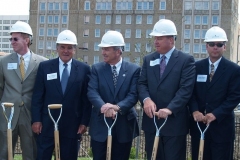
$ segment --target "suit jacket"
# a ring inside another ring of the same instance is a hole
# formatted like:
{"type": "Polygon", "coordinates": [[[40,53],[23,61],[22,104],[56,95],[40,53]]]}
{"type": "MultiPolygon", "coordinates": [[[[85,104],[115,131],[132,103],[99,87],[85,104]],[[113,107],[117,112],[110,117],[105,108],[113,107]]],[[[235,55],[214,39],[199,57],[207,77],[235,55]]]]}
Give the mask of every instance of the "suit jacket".
{"type": "MultiPolygon", "coordinates": [[[[207,132],[205,132],[211,134],[211,138],[216,142],[220,143],[221,142],[228,142],[233,140],[235,131],[234,130],[235,125],[234,114],[233,110],[237,105],[240,101],[240,67],[232,62],[222,57],[217,69],[214,74],[213,78],[211,82],[209,80],[209,62],[208,58],[200,61],[196,62],[196,75],[207,75],[207,79],[206,82],[198,82],[197,79],[195,85],[193,95],[189,103],[189,107],[191,114],[195,111],[199,111],[203,113],[203,114],[207,113],[211,113],[216,116],[216,120],[211,123],[207,132]]],[[[199,133],[196,123],[192,117],[191,122],[191,134],[199,133]]]]}
{"type": "MultiPolygon", "coordinates": [[[[5,56],[0,59],[0,93],[1,103],[4,102],[9,102],[14,103],[14,115],[12,121],[12,130],[14,129],[18,121],[20,110],[20,106],[22,102],[24,102],[24,106],[27,114],[28,115],[28,119],[26,119],[26,122],[29,123],[31,122],[31,101],[34,84],[37,72],[38,67],[40,62],[48,59],[38,55],[37,55],[32,52],[31,51],[31,56],[28,68],[25,74],[25,77],[23,81],[22,80],[20,72],[18,56],[16,53],[13,53],[5,56]],[[14,68],[10,69],[9,66],[11,63],[16,65],[14,68]]],[[[3,115],[3,114],[0,114],[0,130],[2,131],[6,131],[7,129],[7,124],[6,120],[3,115]]],[[[31,135],[33,131],[29,130],[29,134],[31,135]]],[[[2,113],[2,107],[0,107],[0,112],[2,113]]]]}
{"type": "MultiPolygon", "coordinates": [[[[71,70],[66,89],[63,95],[62,91],[59,74],[59,58],[40,63],[34,88],[32,103],[32,122],[42,122],[42,130],[41,135],[49,137],[53,137],[54,129],[53,123],[48,113],[48,104],[62,104],[62,114],[60,119],[58,123],[59,135],[64,137],[71,138],[77,138],[77,133],[79,125],[82,124],[88,126],[91,109],[91,105],[86,96],[88,80],[89,80],[88,75],[90,72],[90,67],[84,63],[78,61],[73,59],[72,61],[71,70]],[[57,73],[57,77],[49,80],[46,76],[53,73],[57,73]]],[[[51,110],[51,114],[56,121],[60,113],[60,109],[51,110]]]]}
{"type": "MultiPolygon", "coordinates": [[[[129,142],[139,134],[139,131],[136,119],[137,115],[134,106],[137,102],[137,81],[139,77],[140,69],[137,65],[124,61],[122,63],[117,82],[117,85],[114,92],[114,86],[113,82],[111,66],[107,63],[103,62],[93,65],[88,88],[88,97],[93,106],[90,125],[90,132],[91,138],[97,141],[102,142],[106,141],[108,134],[108,130],[106,125],[104,121],[104,116],[100,110],[102,106],[106,103],[116,104],[120,106],[121,110],[121,113],[119,113],[115,124],[117,137],[120,143],[129,142]]],[[[107,118],[108,124],[112,123],[112,118],[107,118]]]]}
{"type": "MultiPolygon", "coordinates": [[[[139,99],[143,104],[143,100],[147,97],[150,97],[157,107],[157,111],[162,108],[167,108],[172,111],[172,115],[169,116],[167,121],[165,125],[161,130],[161,134],[165,136],[171,136],[184,135],[188,133],[188,124],[189,116],[188,109],[186,105],[190,99],[194,85],[195,75],[195,70],[194,61],[193,57],[175,49],[172,54],[169,60],[161,79],[160,78],[160,68],[159,64],[155,65],[150,65],[150,61],[153,61],[160,58],[160,53],[155,52],[144,57],[144,60],[141,73],[138,85],[139,99]]],[[[142,125],[145,132],[149,132],[154,133],[156,130],[153,119],[149,118],[144,112],[142,125]]],[[[164,119],[161,119],[156,121],[159,127],[163,123],[164,119]]]]}

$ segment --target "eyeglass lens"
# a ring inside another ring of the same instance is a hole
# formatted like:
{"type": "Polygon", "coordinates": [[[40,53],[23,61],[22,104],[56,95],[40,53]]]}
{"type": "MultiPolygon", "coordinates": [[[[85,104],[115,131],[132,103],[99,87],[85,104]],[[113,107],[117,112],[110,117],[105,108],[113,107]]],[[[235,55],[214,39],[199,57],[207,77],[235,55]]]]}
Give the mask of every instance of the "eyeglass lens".
{"type": "Polygon", "coordinates": [[[9,38],[9,41],[15,40],[13,41],[18,41],[18,38],[9,38]]]}
{"type": "Polygon", "coordinates": [[[209,42],[208,44],[210,47],[214,47],[216,45],[217,47],[221,47],[225,44],[223,43],[219,43],[209,42]]]}

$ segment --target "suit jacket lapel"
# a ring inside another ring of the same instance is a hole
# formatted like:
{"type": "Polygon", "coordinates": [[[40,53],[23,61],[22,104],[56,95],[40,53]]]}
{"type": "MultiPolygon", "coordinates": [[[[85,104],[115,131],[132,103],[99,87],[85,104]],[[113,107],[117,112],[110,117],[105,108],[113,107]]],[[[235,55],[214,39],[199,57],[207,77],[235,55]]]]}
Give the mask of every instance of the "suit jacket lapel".
{"type": "Polygon", "coordinates": [[[176,50],[174,50],[169,60],[162,76],[160,80],[159,84],[165,79],[172,69],[178,60],[177,57],[178,59],[178,51],[176,50]]]}
{"type": "Polygon", "coordinates": [[[22,81],[21,75],[20,71],[18,58],[17,53],[13,53],[11,57],[12,61],[9,63],[17,63],[17,69],[14,69],[20,80],[22,81]]]}
{"type": "Polygon", "coordinates": [[[111,92],[112,92],[113,95],[114,93],[114,88],[113,79],[112,81],[113,77],[111,67],[109,64],[105,63],[104,62],[103,66],[104,64],[102,72],[104,77],[105,77],[107,83],[109,87],[111,92]]]}
{"type": "Polygon", "coordinates": [[[122,64],[118,75],[117,84],[116,89],[115,87],[114,98],[115,98],[124,81],[127,75],[127,70],[128,66],[127,68],[127,63],[123,61],[122,60],[122,64]]]}
{"type": "Polygon", "coordinates": [[[26,79],[35,67],[37,65],[37,61],[36,56],[35,54],[31,52],[30,62],[29,63],[25,76],[24,81],[26,79]]]}
{"type": "Polygon", "coordinates": [[[67,85],[66,90],[64,94],[65,95],[70,89],[74,83],[75,80],[78,75],[78,71],[77,73],[78,69],[79,66],[75,63],[75,62],[74,58],[72,61],[70,76],[69,76],[67,85]]]}
{"type": "Polygon", "coordinates": [[[61,94],[63,95],[60,81],[59,65],[59,59],[57,58],[52,62],[51,69],[51,73],[57,73],[57,79],[58,80],[54,81],[54,85],[55,84],[57,89],[60,93],[61,94]]]}

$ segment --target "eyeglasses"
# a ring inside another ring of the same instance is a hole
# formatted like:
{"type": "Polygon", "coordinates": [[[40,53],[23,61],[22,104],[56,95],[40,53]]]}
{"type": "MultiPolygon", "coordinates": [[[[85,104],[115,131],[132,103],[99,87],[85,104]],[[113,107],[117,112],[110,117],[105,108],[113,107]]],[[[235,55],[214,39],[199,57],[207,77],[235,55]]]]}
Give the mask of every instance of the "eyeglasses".
{"type": "Polygon", "coordinates": [[[9,38],[10,43],[12,41],[18,41],[18,38],[9,38]]]}
{"type": "Polygon", "coordinates": [[[209,42],[208,44],[210,47],[214,47],[215,45],[220,48],[221,47],[226,44],[222,43],[219,43],[209,42]]]}

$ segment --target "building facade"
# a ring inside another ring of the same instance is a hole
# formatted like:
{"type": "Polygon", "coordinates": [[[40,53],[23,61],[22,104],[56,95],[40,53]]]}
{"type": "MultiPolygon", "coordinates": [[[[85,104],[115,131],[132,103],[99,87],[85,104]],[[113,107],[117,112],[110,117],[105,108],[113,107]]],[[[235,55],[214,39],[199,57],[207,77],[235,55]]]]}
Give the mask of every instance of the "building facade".
{"type": "Polygon", "coordinates": [[[9,31],[10,31],[10,27],[19,20],[23,21],[28,23],[29,17],[28,15],[0,15],[0,52],[12,53],[14,52],[11,46],[11,44],[9,40],[10,36],[9,31]]]}
{"type": "Polygon", "coordinates": [[[56,57],[56,40],[57,36],[62,30],[69,29],[76,34],[78,41],[78,49],[75,58],[79,59],[91,65],[102,60],[101,52],[98,46],[104,33],[109,30],[117,30],[123,34],[126,44],[123,56],[125,61],[131,61],[137,64],[141,64],[142,58],[144,55],[154,51],[153,40],[149,35],[155,23],[160,19],[171,19],[176,25],[178,33],[176,44],[176,48],[183,50],[185,52],[194,56],[195,60],[199,60],[207,57],[206,46],[204,42],[204,36],[207,30],[213,26],[221,26],[226,32],[229,40],[227,44],[227,50],[224,57],[235,61],[238,42],[238,0],[93,0],[35,0],[30,2],[30,16],[29,23],[33,29],[35,36],[33,45],[31,46],[33,51],[41,55],[51,58],[56,57]]]}

